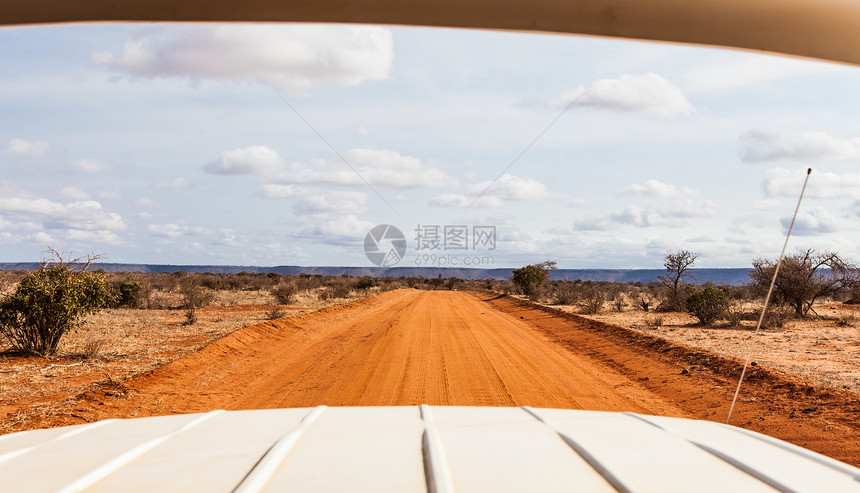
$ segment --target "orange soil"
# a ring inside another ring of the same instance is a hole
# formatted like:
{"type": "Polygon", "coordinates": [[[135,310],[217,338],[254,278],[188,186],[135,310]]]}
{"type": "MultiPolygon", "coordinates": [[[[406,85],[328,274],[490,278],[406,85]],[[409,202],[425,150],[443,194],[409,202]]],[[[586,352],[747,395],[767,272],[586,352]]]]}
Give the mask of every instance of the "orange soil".
{"type": "MultiPolygon", "coordinates": [[[[113,417],[129,417],[223,409],[363,405],[442,405],[531,406],[635,412],[723,421],[731,398],[737,363],[624,329],[543,308],[508,297],[467,292],[400,290],[301,316],[269,322],[239,330],[197,352],[127,382],[122,389],[97,389],[79,396],[74,415],[45,425],[69,424],[113,417]]],[[[767,433],[857,465],[860,461],[860,427],[854,395],[823,392],[758,368],[745,391],[732,423],[767,433]]]]}

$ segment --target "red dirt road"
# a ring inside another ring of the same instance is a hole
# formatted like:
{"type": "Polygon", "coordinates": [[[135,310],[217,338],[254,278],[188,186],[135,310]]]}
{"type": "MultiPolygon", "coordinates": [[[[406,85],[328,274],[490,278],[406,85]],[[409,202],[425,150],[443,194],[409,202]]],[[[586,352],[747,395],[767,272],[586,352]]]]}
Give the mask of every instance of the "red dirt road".
{"type": "MultiPolygon", "coordinates": [[[[529,406],[633,412],[724,421],[734,387],[733,365],[720,365],[719,359],[629,333],[624,329],[540,308],[511,298],[470,292],[399,290],[351,303],[242,329],[193,354],[125,383],[126,392],[90,392],[79,396],[74,420],[55,425],[108,418],[194,412],[216,409],[375,405],[440,405],[529,406]],[[698,364],[688,364],[692,356],[698,364]]],[[[860,462],[860,415],[855,396],[812,389],[755,371],[731,423],[776,436],[856,465],[860,462]]]]}
{"type": "Polygon", "coordinates": [[[633,388],[631,392],[617,392],[618,384],[631,385],[617,375],[610,375],[588,360],[573,358],[524,320],[491,308],[476,295],[463,292],[410,290],[393,292],[347,306],[240,331],[192,356],[166,366],[134,385],[138,392],[151,396],[162,412],[184,412],[218,408],[236,409],[316,406],[419,405],[535,406],[580,409],[621,410],[677,415],[684,414],[643,389],[633,388]]]}

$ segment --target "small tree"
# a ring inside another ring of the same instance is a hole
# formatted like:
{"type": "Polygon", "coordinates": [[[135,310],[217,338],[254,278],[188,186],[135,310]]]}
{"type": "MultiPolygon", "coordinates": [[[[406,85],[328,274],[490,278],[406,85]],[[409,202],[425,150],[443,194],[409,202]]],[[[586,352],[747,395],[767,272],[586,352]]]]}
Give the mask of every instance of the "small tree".
{"type": "Polygon", "coordinates": [[[133,308],[147,308],[150,294],[148,289],[140,281],[125,280],[115,287],[115,299],[117,306],[123,306],[133,308]]]}
{"type": "Polygon", "coordinates": [[[683,311],[685,306],[685,278],[695,279],[691,273],[700,254],[684,250],[680,250],[675,253],[668,253],[664,258],[664,265],[667,273],[657,276],[661,282],[669,290],[668,300],[669,308],[675,311],[683,311]]]}
{"type": "Polygon", "coordinates": [[[580,291],[580,298],[579,305],[583,314],[598,314],[603,308],[604,303],[606,300],[606,294],[600,285],[589,282],[584,285],[580,291]]]}
{"type": "Polygon", "coordinates": [[[577,303],[579,299],[579,293],[575,287],[574,283],[573,283],[568,280],[560,281],[555,287],[555,294],[556,304],[563,305],[573,305],[577,303]]]}
{"type": "Polygon", "coordinates": [[[44,262],[37,270],[24,276],[13,293],[0,302],[0,331],[15,349],[37,355],[45,356],[55,353],[63,335],[70,330],[75,330],[84,320],[85,316],[114,303],[112,290],[102,273],[88,272],[88,266],[99,257],[91,255],[83,259],[64,260],[59,252],[51,249],[52,259],[44,262]]]}
{"type": "Polygon", "coordinates": [[[285,282],[280,284],[279,284],[270,291],[271,295],[276,299],[279,304],[287,305],[293,302],[298,291],[297,284],[290,282],[285,282]]]}
{"type": "MultiPolygon", "coordinates": [[[[774,286],[774,295],[776,303],[785,303],[792,307],[797,317],[804,317],[811,311],[815,313],[812,307],[817,299],[836,294],[844,289],[852,289],[860,284],[857,266],[839,257],[837,253],[825,251],[817,252],[812,248],[784,257],[774,286]]],[[[777,262],[764,259],[755,259],[753,263],[753,269],[750,276],[754,284],[762,290],[769,289],[777,262]]]]}
{"type": "Polygon", "coordinates": [[[531,264],[512,271],[513,274],[511,278],[512,282],[519,287],[521,291],[532,299],[537,298],[549,279],[549,272],[556,269],[556,262],[548,260],[537,264],[531,264]]]}
{"type": "Polygon", "coordinates": [[[708,286],[700,290],[694,290],[686,300],[686,309],[692,314],[704,325],[710,325],[724,314],[731,304],[731,299],[728,292],[714,286],[708,286]]]}
{"type": "Polygon", "coordinates": [[[182,306],[186,311],[186,316],[185,325],[193,325],[197,320],[196,311],[201,308],[207,306],[213,302],[215,297],[213,293],[207,290],[201,286],[197,279],[189,277],[183,281],[182,293],[183,295],[182,306]]]}

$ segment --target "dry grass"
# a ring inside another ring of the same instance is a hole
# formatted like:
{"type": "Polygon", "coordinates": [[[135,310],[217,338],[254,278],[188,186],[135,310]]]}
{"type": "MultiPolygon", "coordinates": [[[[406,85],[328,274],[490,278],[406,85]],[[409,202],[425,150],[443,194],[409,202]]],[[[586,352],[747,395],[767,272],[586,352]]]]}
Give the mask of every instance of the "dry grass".
{"type": "MultiPolygon", "coordinates": [[[[75,397],[87,392],[106,392],[137,374],[151,370],[199,349],[212,341],[243,327],[269,320],[275,310],[280,317],[291,317],[358,298],[356,294],[347,299],[320,301],[315,293],[300,293],[290,307],[273,305],[274,300],[268,291],[217,291],[213,306],[196,310],[197,322],[192,325],[184,325],[185,311],[178,309],[107,309],[89,317],[82,327],[64,337],[57,354],[49,358],[26,357],[3,352],[5,341],[0,340],[0,434],[20,429],[30,422],[52,419],[59,415],[74,416],[75,397]]],[[[174,307],[181,305],[181,294],[157,292],[152,297],[174,307]]]]}
{"type": "MultiPolygon", "coordinates": [[[[783,327],[763,329],[759,334],[753,357],[757,364],[794,374],[824,385],[860,393],[860,325],[856,306],[833,303],[815,307],[822,318],[805,320],[789,319],[783,327]]],[[[711,327],[700,327],[692,315],[681,313],[669,313],[655,314],[636,310],[619,313],[607,313],[588,317],[593,319],[626,327],[694,347],[701,348],[741,360],[745,359],[753,333],[755,322],[751,320],[722,321],[711,327]],[[662,318],[658,324],[656,318],[662,318]]],[[[740,308],[745,312],[754,312],[761,305],[748,304],[740,308]]],[[[576,311],[571,308],[555,306],[566,311],[576,311]]]]}

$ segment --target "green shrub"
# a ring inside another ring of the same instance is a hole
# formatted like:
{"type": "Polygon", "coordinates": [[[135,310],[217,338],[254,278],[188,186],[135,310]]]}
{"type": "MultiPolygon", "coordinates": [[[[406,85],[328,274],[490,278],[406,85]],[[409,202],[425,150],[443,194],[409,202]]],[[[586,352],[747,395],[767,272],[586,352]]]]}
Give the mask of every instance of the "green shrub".
{"type": "Polygon", "coordinates": [[[148,293],[144,286],[141,282],[133,281],[122,281],[116,289],[116,302],[117,306],[124,306],[134,308],[145,308],[147,304],[148,293]]]}
{"type": "Polygon", "coordinates": [[[729,293],[714,286],[709,286],[700,290],[693,290],[686,300],[686,308],[692,314],[704,325],[709,325],[722,316],[731,304],[731,299],[729,293]]]}
{"type": "Polygon", "coordinates": [[[357,282],[354,286],[354,289],[360,290],[364,290],[369,289],[376,286],[376,283],[373,278],[368,277],[364,277],[357,282]]]}
{"type": "Polygon", "coordinates": [[[55,353],[63,335],[70,330],[75,330],[84,320],[85,316],[115,302],[113,293],[103,274],[86,271],[86,264],[80,269],[73,269],[74,262],[65,262],[57,255],[57,262],[45,264],[22,279],[15,291],[0,303],[0,331],[15,349],[32,354],[45,356],[55,353]]]}
{"type": "Polygon", "coordinates": [[[520,289],[520,291],[534,301],[539,299],[549,279],[549,272],[556,269],[556,263],[553,261],[546,261],[538,264],[531,264],[512,271],[511,282],[520,289]]]}

